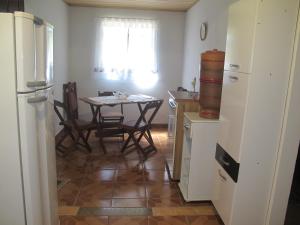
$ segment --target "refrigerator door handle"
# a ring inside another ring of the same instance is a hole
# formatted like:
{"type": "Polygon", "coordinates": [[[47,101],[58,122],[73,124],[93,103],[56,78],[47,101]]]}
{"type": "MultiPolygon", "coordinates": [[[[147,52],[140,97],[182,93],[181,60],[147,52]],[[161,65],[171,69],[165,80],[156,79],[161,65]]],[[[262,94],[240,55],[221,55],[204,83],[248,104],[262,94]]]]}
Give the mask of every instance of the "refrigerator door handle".
{"type": "Polygon", "coordinates": [[[46,86],[47,85],[47,81],[28,81],[27,83],[27,87],[33,88],[31,87],[37,87],[46,86]]]}
{"type": "Polygon", "coordinates": [[[47,101],[48,98],[45,96],[40,96],[36,97],[30,98],[26,101],[29,103],[38,103],[47,101]]]}
{"type": "Polygon", "coordinates": [[[236,76],[229,76],[229,79],[234,82],[238,81],[240,79],[236,76]]]}
{"type": "Polygon", "coordinates": [[[44,21],[38,17],[35,16],[34,19],[34,23],[35,25],[39,25],[40,26],[44,24],[44,21]]]}
{"type": "Polygon", "coordinates": [[[230,68],[232,68],[239,69],[241,67],[237,64],[230,64],[230,66],[229,64],[230,68]]]}

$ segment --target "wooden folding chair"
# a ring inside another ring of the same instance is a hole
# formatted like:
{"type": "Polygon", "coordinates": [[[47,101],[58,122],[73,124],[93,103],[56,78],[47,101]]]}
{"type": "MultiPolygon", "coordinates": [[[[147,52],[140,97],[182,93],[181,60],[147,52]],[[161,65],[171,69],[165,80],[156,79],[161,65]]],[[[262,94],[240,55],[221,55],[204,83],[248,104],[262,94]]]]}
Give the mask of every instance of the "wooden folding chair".
{"type": "Polygon", "coordinates": [[[55,148],[63,154],[66,147],[62,144],[66,137],[70,136],[75,143],[76,144],[86,148],[90,152],[92,151],[90,146],[88,142],[89,137],[92,130],[96,129],[96,123],[86,121],[78,119],[78,104],[77,99],[76,83],[63,84],[63,88],[64,104],[56,100],[54,102],[54,109],[56,113],[60,120],[60,123],[63,127],[63,135],[57,143],[55,148]],[[66,115],[66,120],[62,115],[59,110],[60,107],[66,115]]]}
{"type": "Polygon", "coordinates": [[[150,130],[151,130],[151,124],[154,118],[157,113],[163,102],[163,100],[157,100],[146,103],[145,102],[144,110],[141,105],[142,104],[138,104],[139,109],[141,114],[137,121],[130,121],[123,123],[123,128],[125,133],[128,133],[128,137],[123,146],[121,150],[121,152],[123,152],[127,149],[133,146],[137,148],[139,155],[143,155],[143,160],[146,160],[148,155],[152,152],[156,152],[157,150],[154,144],[154,142],[152,138],[150,130]],[[144,136],[145,140],[150,144],[144,148],[141,144],[141,141],[144,136]],[[129,145],[130,141],[134,142],[133,143],[129,145]]]}
{"type": "MultiPolygon", "coordinates": [[[[123,104],[119,104],[117,105],[114,104],[105,106],[113,108],[119,107],[119,109],[117,110],[101,111],[100,107],[99,120],[103,128],[105,133],[111,133],[111,135],[106,135],[106,137],[122,137],[124,142],[124,133],[116,132],[119,131],[124,119],[123,110],[123,104]],[[115,133],[113,132],[116,131],[115,133]]],[[[108,91],[102,92],[98,91],[98,96],[102,97],[113,96],[114,96],[114,92],[108,91]]]]}

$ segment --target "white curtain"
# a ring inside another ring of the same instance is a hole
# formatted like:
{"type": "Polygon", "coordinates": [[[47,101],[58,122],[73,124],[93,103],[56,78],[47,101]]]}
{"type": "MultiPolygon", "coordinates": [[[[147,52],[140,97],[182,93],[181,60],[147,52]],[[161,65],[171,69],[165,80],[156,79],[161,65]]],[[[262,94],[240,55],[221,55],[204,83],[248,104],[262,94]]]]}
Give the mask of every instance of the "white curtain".
{"type": "Polygon", "coordinates": [[[96,50],[96,66],[95,71],[104,73],[117,79],[139,76],[140,73],[157,73],[156,42],[156,36],[157,24],[155,20],[139,19],[108,18],[107,18],[101,18],[98,27],[99,31],[98,40],[99,44],[96,50]]]}

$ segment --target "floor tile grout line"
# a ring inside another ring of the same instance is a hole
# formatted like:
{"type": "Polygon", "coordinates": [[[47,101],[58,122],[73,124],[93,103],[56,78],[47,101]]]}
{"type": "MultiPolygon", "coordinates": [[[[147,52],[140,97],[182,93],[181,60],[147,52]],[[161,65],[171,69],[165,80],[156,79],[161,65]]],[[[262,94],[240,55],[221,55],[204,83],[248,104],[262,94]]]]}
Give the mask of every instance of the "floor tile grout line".
{"type": "MultiPolygon", "coordinates": [[[[165,171],[165,169],[161,170],[163,169],[151,168],[147,169],[145,165],[143,165],[142,173],[143,175],[143,181],[145,193],[145,198],[142,198],[147,201],[146,204],[147,208],[149,205],[149,201],[152,197],[147,195],[147,185],[153,183],[160,184],[169,185],[172,183],[169,181],[164,181],[166,180],[155,182],[146,179],[146,172],[147,170],[152,171],[165,171]]],[[[162,155],[158,157],[166,158],[166,155],[165,152],[161,149],[166,147],[164,141],[165,137],[160,137],[159,135],[155,134],[155,142],[159,142],[158,147],[158,152],[162,155]],[[163,145],[164,147],[161,146],[163,145]]],[[[125,169],[120,167],[120,164],[117,164],[114,169],[110,168],[103,168],[103,170],[114,170],[114,177],[112,181],[114,185],[117,183],[123,183],[117,181],[117,172],[123,169],[125,169]]],[[[132,158],[128,159],[125,158],[124,160],[129,161],[137,160],[132,158]]],[[[181,201],[182,196],[175,196],[181,201]]],[[[177,190],[173,193],[178,193],[179,191],[177,187],[176,188],[177,190]]],[[[113,151],[112,155],[117,155],[117,153],[113,151]]],[[[82,183],[80,189],[80,191],[82,191],[82,183]]],[[[112,197],[110,200],[117,199],[112,197]]],[[[127,198],[119,198],[122,199],[129,199],[127,198]]],[[[87,167],[85,165],[85,172],[87,167]]],[[[157,158],[153,158],[154,161],[157,158]]],[[[170,197],[166,197],[167,200],[170,197]]],[[[126,169],[130,169],[131,168],[124,168],[126,169]]],[[[102,182],[106,182],[104,181],[99,181],[102,182]]],[[[117,144],[120,145],[120,143],[117,144]]],[[[88,161],[85,162],[88,163],[88,161]]],[[[110,182],[112,182],[111,181],[107,181],[110,182]]],[[[120,159],[122,158],[117,158],[120,159]]],[[[139,199],[141,198],[136,198],[139,199]]]]}
{"type": "Polygon", "coordinates": [[[79,196],[81,193],[82,186],[85,178],[86,178],[87,173],[86,169],[87,171],[87,163],[85,166],[83,178],[82,176],[81,181],[80,183],[78,192],[74,200],[73,205],[75,206],[78,200],[79,196]]]}

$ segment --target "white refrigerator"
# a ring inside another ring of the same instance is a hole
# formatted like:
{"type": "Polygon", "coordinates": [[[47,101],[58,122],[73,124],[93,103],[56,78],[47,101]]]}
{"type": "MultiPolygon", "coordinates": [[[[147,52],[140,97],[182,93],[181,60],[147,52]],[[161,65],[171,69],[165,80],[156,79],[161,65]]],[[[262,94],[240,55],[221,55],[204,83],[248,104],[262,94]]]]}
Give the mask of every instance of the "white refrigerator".
{"type": "Polygon", "coordinates": [[[53,27],[45,21],[27,13],[21,12],[13,13],[0,13],[0,73],[1,77],[0,88],[0,138],[0,212],[0,225],[58,225],[57,210],[56,174],[53,114],[53,27]]]}

